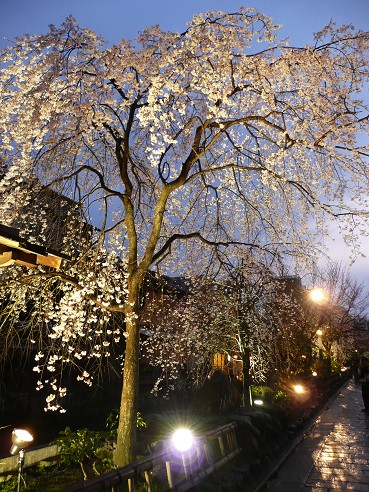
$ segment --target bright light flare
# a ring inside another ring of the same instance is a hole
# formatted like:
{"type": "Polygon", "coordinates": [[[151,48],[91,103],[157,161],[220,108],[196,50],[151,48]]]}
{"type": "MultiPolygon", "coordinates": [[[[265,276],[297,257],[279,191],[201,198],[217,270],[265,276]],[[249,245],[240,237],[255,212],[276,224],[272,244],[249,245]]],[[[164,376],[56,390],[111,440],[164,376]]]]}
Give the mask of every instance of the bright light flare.
{"type": "Polygon", "coordinates": [[[190,429],[182,428],[178,428],[174,433],[172,437],[172,441],[175,447],[178,451],[183,452],[189,451],[192,447],[194,443],[194,439],[193,434],[190,429]]]}
{"type": "Polygon", "coordinates": [[[14,439],[18,442],[22,442],[29,443],[33,441],[33,436],[27,430],[23,429],[14,429],[13,434],[14,439]]]}
{"type": "Polygon", "coordinates": [[[310,289],[309,295],[311,300],[317,304],[325,304],[328,300],[328,295],[326,291],[324,289],[320,288],[315,288],[311,290],[310,289]]]}
{"type": "Polygon", "coordinates": [[[297,384],[293,386],[293,388],[296,394],[301,394],[305,393],[305,389],[302,385],[298,384],[297,384]]]}
{"type": "Polygon", "coordinates": [[[253,403],[258,406],[262,406],[263,404],[263,400],[259,399],[255,399],[253,403]]]}

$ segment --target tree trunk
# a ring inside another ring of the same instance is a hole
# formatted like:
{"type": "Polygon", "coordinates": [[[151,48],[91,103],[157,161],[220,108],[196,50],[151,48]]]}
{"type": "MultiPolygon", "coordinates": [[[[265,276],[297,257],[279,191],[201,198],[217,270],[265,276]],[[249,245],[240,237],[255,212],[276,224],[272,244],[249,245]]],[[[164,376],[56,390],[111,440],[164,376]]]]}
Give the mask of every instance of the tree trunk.
{"type": "Polygon", "coordinates": [[[251,389],[251,385],[250,362],[250,350],[248,347],[244,347],[242,354],[243,370],[243,385],[242,400],[242,404],[244,407],[248,407],[252,406],[251,389]]]}
{"type": "Polygon", "coordinates": [[[135,308],[132,306],[132,311],[126,314],[126,328],[128,335],[126,342],[126,349],[123,373],[123,385],[121,399],[117,440],[117,446],[114,455],[114,464],[119,467],[125,466],[136,459],[137,431],[138,393],[139,381],[139,326],[138,319],[135,308]]]}

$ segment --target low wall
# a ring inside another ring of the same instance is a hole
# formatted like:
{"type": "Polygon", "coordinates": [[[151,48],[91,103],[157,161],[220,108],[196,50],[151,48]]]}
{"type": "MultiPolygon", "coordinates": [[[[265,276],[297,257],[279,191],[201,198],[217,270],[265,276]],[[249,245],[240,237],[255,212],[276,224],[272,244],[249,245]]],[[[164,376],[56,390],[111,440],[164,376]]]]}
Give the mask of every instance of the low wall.
{"type": "MultiPolygon", "coordinates": [[[[28,467],[32,466],[41,462],[47,462],[59,455],[59,449],[57,445],[51,445],[44,447],[27,451],[25,452],[24,467],[28,467]]],[[[18,465],[19,455],[15,455],[0,459],[0,481],[10,474],[14,473],[18,471],[18,465]]]]}

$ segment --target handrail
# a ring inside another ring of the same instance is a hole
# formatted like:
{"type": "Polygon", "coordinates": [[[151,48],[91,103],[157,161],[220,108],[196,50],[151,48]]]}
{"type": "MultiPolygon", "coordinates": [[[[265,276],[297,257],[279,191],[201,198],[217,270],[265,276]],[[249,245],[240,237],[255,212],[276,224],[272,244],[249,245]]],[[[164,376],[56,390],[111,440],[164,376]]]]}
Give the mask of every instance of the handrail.
{"type": "Polygon", "coordinates": [[[242,451],[238,446],[235,432],[236,428],[236,423],[229,423],[200,435],[193,453],[186,452],[176,456],[167,450],[149,456],[124,467],[114,470],[104,475],[73,485],[62,492],[119,492],[121,486],[125,484],[127,492],[135,492],[135,484],[140,481],[145,484],[147,492],[155,492],[155,483],[160,483],[160,490],[183,492],[188,490],[197,485],[205,478],[216,470],[230,461],[242,451]]]}

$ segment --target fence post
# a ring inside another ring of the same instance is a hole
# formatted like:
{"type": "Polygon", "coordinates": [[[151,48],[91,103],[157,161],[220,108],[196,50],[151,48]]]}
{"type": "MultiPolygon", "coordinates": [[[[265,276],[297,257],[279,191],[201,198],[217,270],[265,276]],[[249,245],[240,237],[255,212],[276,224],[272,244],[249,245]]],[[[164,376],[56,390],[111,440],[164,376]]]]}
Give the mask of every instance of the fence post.
{"type": "Polygon", "coordinates": [[[128,478],[128,491],[130,492],[134,492],[135,488],[134,483],[134,478],[128,478]]]}
{"type": "Polygon", "coordinates": [[[219,437],[218,435],[218,441],[221,453],[221,454],[224,458],[225,454],[225,450],[223,440],[223,438],[221,434],[219,437]]]}
{"type": "Polygon", "coordinates": [[[210,447],[208,442],[204,442],[204,451],[206,460],[209,465],[212,465],[213,463],[212,456],[210,451],[210,447]]]}
{"type": "Polygon", "coordinates": [[[173,482],[171,470],[170,461],[167,461],[165,462],[166,466],[166,470],[168,482],[169,489],[173,489],[173,482]]]}
{"type": "Polygon", "coordinates": [[[150,471],[144,471],[145,480],[147,485],[147,491],[149,492],[153,492],[152,481],[150,471]]]}

